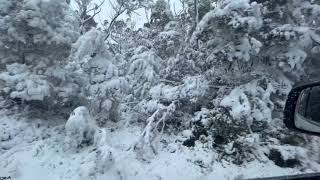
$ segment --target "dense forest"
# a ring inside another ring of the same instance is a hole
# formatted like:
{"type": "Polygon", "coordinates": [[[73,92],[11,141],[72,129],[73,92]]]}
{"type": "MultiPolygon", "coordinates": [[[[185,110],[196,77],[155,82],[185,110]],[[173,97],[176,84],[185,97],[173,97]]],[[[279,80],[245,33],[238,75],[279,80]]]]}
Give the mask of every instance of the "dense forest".
{"type": "Polygon", "coordinates": [[[0,115],[0,176],[6,175],[22,179],[27,165],[23,159],[41,162],[48,171],[56,175],[54,179],[102,179],[106,177],[113,179],[174,179],[174,172],[166,170],[164,161],[171,161],[176,165],[167,165],[167,169],[175,167],[177,177],[193,179],[222,174],[222,179],[258,177],[273,175],[263,168],[263,164],[280,173],[275,175],[320,171],[320,140],[316,137],[297,134],[286,129],[282,121],[282,114],[288,92],[298,83],[320,79],[320,0],[180,0],[182,8],[177,10],[166,0],[114,0],[109,11],[113,16],[102,23],[94,19],[103,9],[104,0],[97,3],[91,0],[76,0],[72,2],[64,0],[0,0],[0,115]],[[131,16],[139,9],[150,13],[143,27],[136,27],[131,16]],[[62,163],[44,158],[53,154],[67,160],[62,163]],[[33,158],[28,159],[25,152],[30,152],[33,158]],[[236,173],[221,167],[231,167],[236,173]],[[53,164],[64,168],[52,168],[53,164]],[[72,3],[76,5],[76,9],[71,8],[72,3]],[[237,171],[237,167],[247,169],[237,171]]]}

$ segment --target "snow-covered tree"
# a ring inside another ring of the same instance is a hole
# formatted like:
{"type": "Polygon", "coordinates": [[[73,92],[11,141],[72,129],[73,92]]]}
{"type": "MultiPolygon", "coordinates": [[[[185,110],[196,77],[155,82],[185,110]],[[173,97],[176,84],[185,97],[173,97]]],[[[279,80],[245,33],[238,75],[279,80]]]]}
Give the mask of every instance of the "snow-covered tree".
{"type": "Polygon", "coordinates": [[[109,51],[107,45],[104,41],[104,33],[94,29],[81,36],[73,46],[68,66],[71,71],[75,72],[75,80],[80,84],[82,93],[86,98],[90,111],[95,115],[102,126],[105,122],[105,120],[109,120],[118,121],[118,114],[119,102],[121,101],[121,97],[129,91],[128,83],[125,78],[120,76],[119,69],[117,66],[118,63],[121,64],[121,62],[116,62],[109,51]]]}
{"type": "Polygon", "coordinates": [[[37,64],[43,62],[46,64],[54,63],[52,59],[55,61],[62,61],[68,56],[71,45],[71,43],[75,41],[78,36],[77,30],[75,24],[71,15],[71,11],[64,0],[52,1],[29,0],[23,1],[14,0],[7,2],[9,1],[2,0],[1,3],[7,6],[1,6],[0,20],[1,28],[0,48],[2,63],[11,63],[13,62],[31,64],[37,64]]]}
{"type": "Polygon", "coordinates": [[[18,99],[24,101],[37,101],[37,103],[45,102],[42,107],[51,107],[56,105],[61,107],[68,104],[73,104],[69,101],[73,96],[73,92],[76,91],[75,84],[67,82],[67,73],[62,67],[65,65],[71,49],[71,44],[77,39],[79,35],[76,22],[67,4],[64,0],[52,1],[30,0],[22,1],[18,0],[8,1],[0,1],[1,6],[0,21],[1,26],[0,31],[0,66],[2,70],[1,76],[1,80],[5,82],[5,93],[12,99],[18,99]]]}

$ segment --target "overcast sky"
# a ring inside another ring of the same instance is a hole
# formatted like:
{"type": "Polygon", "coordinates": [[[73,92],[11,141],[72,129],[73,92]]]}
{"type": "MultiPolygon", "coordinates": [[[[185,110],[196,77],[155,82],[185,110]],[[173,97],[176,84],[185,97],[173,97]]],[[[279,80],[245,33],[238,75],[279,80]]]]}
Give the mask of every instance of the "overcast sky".
{"type": "MultiPolygon", "coordinates": [[[[102,8],[102,10],[100,14],[95,17],[96,22],[100,24],[102,24],[104,20],[110,20],[114,13],[110,5],[110,1],[115,1],[113,0],[105,0],[105,2],[102,8]]],[[[136,28],[139,28],[143,26],[146,22],[147,17],[144,9],[138,9],[135,14],[134,12],[132,15],[131,21],[134,23],[136,28]]],[[[179,1],[180,0],[170,0],[171,8],[172,12],[173,11],[175,6],[176,11],[180,11],[178,10],[181,9],[181,5],[179,1]]],[[[125,14],[120,17],[120,18],[125,19],[126,19],[129,17],[125,14]]],[[[71,4],[74,9],[76,9],[76,5],[73,3],[71,4]]],[[[103,0],[93,0],[98,3],[102,1],[103,0]]],[[[150,12],[148,15],[149,18],[150,14],[150,12]]]]}

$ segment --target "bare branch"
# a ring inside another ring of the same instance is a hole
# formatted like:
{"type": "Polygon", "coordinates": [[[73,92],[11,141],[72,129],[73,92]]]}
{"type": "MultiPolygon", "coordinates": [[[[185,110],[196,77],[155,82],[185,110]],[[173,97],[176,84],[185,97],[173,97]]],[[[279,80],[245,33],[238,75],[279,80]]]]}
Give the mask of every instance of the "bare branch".
{"type": "Polygon", "coordinates": [[[102,6],[105,2],[105,0],[100,1],[99,4],[94,4],[94,7],[90,8],[92,1],[93,0],[75,0],[75,4],[76,3],[78,7],[77,14],[79,16],[80,22],[80,27],[81,33],[84,33],[86,24],[87,23],[92,20],[93,20],[94,17],[102,11],[102,6]],[[90,15],[91,14],[93,15],[90,15]]]}
{"type": "Polygon", "coordinates": [[[101,9],[97,10],[99,11],[94,11],[94,14],[88,18],[83,21],[83,25],[84,24],[91,20],[98,14],[101,12],[101,9]]]}
{"type": "Polygon", "coordinates": [[[135,12],[136,10],[145,6],[138,4],[139,5],[135,5],[125,4],[127,3],[123,0],[115,2],[118,4],[116,4],[110,0],[109,1],[111,6],[115,12],[115,13],[111,19],[110,23],[108,27],[105,31],[106,31],[106,35],[105,40],[107,40],[110,36],[112,29],[114,25],[114,24],[117,20],[123,13],[127,11],[128,12],[132,12],[137,14],[140,15],[136,12],[135,12]]]}

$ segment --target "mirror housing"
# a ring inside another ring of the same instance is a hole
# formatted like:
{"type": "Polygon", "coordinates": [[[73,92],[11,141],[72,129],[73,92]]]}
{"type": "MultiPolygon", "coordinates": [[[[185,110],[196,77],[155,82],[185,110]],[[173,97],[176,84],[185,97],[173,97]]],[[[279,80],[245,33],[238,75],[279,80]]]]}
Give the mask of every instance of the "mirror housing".
{"type": "Polygon", "coordinates": [[[284,114],[284,124],[290,129],[304,133],[315,135],[320,135],[320,118],[315,117],[320,116],[320,82],[316,82],[314,83],[310,83],[301,85],[296,87],[292,89],[288,96],[285,107],[284,114]],[[319,109],[317,108],[319,105],[319,109]],[[316,97],[319,96],[319,100],[318,97],[316,97]]]}

